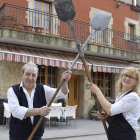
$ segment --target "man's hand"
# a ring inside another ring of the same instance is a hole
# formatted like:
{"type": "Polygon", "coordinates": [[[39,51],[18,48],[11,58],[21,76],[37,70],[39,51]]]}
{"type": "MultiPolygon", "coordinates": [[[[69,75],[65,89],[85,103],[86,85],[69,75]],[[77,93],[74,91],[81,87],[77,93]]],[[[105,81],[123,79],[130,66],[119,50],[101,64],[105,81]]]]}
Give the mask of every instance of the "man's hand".
{"type": "Polygon", "coordinates": [[[69,79],[70,80],[72,72],[73,71],[65,71],[62,75],[62,79],[66,79],[66,83],[69,79]]]}
{"type": "Polygon", "coordinates": [[[50,113],[51,109],[49,107],[45,106],[44,106],[40,108],[38,108],[38,115],[42,116],[46,116],[50,113]]]}

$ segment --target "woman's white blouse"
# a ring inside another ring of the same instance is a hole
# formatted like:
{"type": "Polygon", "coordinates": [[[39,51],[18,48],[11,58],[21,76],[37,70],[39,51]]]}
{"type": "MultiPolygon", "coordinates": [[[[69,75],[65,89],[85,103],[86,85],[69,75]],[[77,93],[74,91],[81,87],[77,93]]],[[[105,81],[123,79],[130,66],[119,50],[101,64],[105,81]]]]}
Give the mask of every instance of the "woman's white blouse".
{"type": "Polygon", "coordinates": [[[125,95],[127,92],[123,94],[119,93],[117,97],[116,96],[116,100],[115,103],[111,105],[111,116],[122,113],[124,117],[127,121],[132,127],[135,131],[135,132],[137,131],[139,127],[138,122],[138,120],[140,116],[140,98],[136,92],[132,92],[126,95],[125,95]],[[122,97],[123,96],[125,97],[122,97]]]}

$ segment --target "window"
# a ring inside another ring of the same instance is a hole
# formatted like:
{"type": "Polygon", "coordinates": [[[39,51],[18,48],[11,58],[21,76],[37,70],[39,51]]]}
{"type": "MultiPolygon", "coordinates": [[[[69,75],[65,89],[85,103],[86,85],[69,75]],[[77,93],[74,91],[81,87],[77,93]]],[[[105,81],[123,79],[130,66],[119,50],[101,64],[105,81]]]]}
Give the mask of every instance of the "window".
{"type": "Polygon", "coordinates": [[[56,88],[57,86],[57,68],[55,67],[47,66],[49,67],[43,66],[38,66],[39,70],[39,74],[37,79],[37,83],[39,83],[50,86],[51,87],[56,88]]]}
{"type": "Polygon", "coordinates": [[[129,32],[130,36],[129,39],[133,41],[135,40],[134,31],[135,31],[134,28],[135,30],[135,25],[131,24],[129,24],[129,32]]]}
{"type": "Polygon", "coordinates": [[[33,13],[33,26],[36,27],[41,27],[45,29],[47,32],[50,28],[50,19],[51,15],[49,14],[51,14],[52,4],[48,2],[37,1],[35,0],[34,3],[34,7],[35,11],[33,13]]]}
{"type": "Polygon", "coordinates": [[[94,42],[97,43],[105,44],[106,38],[106,30],[102,30],[104,31],[96,31],[94,39],[95,39],[94,42]]]}
{"type": "MultiPolygon", "coordinates": [[[[111,94],[112,89],[111,86],[112,88],[111,84],[112,74],[110,73],[96,72],[92,72],[92,79],[93,83],[95,83],[99,88],[106,98],[107,97],[112,97],[112,92],[111,94]]],[[[94,93],[91,93],[91,97],[94,97],[93,94],[94,93]]]]}

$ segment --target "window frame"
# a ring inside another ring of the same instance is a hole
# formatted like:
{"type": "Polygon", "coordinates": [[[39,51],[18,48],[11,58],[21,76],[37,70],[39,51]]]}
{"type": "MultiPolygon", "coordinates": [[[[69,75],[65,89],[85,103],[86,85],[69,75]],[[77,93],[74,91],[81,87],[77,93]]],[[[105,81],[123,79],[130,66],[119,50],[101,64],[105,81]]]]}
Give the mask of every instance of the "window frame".
{"type": "Polygon", "coordinates": [[[134,24],[130,24],[129,22],[128,28],[129,26],[129,30],[128,30],[130,35],[129,39],[132,41],[135,41],[135,34],[134,36],[135,32],[135,25],[134,24]]]}
{"type": "MultiPolygon", "coordinates": [[[[112,79],[112,73],[108,73],[102,72],[93,72],[93,70],[91,70],[91,72],[92,82],[98,86],[100,90],[101,90],[101,89],[98,84],[99,79],[101,83],[102,79],[103,81],[103,88],[102,92],[105,97],[108,98],[112,98],[112,81],[111,83],[112,79]],[[105,96],[105,90],[107,90],[110,89],[110,95],[111,96],[105,96]],[[110,88],[108,86],[106,89],[106,84],[105,86],[106,81],[110,81],[110,88]],[[103,79],[99,78],[98,77],[99,73],[101,74],[102,73],[103,75],[103,79]],[[106,74],[110,75],[110,79],[106,80],[106,76],[105,78],[106,74]],[[95,75],[95,79],[94,77],[95,75]]],[[[91,98],[95,96],[93,94],[91,91],[91,98]]]]}
{"type": "Polygon", "coordinates": [[[44,29],[44,33],[49,33],[51,30],[51,20],[52,6],[52,2],[45,1],[39,0],[34,0],[34,9],[38,11],[40,11],[38,12],[33,13],[33,26],[36,27],[40,27],[44,29]],[[50,11],[43,11],[43,6],[44,2],[45,4],[49,4],[49,10],[50,11]],[[37,8],[37,2],[40,2],[40,9],[37,8]],[[47,17],[50,17],[48,18],[50,19],[47,18],[47,21],[46,19],[46,15],[48,14],[48,12],[49,12],[49,14],[47,17]],[[49,21],[49,28],[47,28],[47,25],[49,21]],[[38,23],[36,25],[36,22],[38,22],[39,20],[39,25],[38,23]],[[35,20],[38,20],[36,21],[35,22],[34,24],[34,19],[35,20]],[[37,18],[36,15],[40,16],[37,18]],[[44,27],[46,24],[46,28],[44,28],[44,27]],[[44,20],[43,17],[43,16],[45,16],[44,20]],[[43,24],[44,22],[45,24],[45,25],[43,24]],[[36,7],[35,5],[36,3],[36,7]],[[45,14],[43,14],[44,12],[45,14]],[[35,17],[34,15],[35,13],[35,17]],[[41,11],[41,14],[40,12],[41,11]]]}
{"type": "Polygon", "coordinates": [[[55,87],[53,88],[57,88],[57,77],[58,73],[57,75],[58,69],[59,68],[50,66],[38,65],[39,73],[38,72],[38,77],[40,77],[39,81],[40,80],[39,84],[40,82],[41,84],[41,76],[44,76],[45,78],[45,84],[43,84],[51,87],[52,87],[53,83],[52,82],[52,77],[53,77],[55,78],[55,87]],[[45,75],[41,75],[40,72],[42,71],[41,68],[43,66],[45,67],[45,75]],[[48,76],[50,76],[51,78],[51,85],[48,85],[48,76]],[[48,67],[50,67],[51,69],[51,75],[52,76],[48,75],[48,67]],[[53,76],[52,73],[52,68],[56,68],[55,69],[55,75],[53,76]]]}

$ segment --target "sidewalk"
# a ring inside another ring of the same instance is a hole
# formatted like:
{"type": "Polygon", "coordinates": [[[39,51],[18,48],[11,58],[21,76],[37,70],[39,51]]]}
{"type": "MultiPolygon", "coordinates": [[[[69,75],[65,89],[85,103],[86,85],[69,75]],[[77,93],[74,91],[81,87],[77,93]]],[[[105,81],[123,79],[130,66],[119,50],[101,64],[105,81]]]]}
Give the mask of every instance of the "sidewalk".
{"type": "MultiPolygon", "coordinates": [[[[55,126],[55,124],[51,125],[50,130],[49,129],[49,122],[46,122],[45,127],[45,132],[42,138],[42,140],[86,140],[94,140],[92,139],[99,140],[107,140],[107,139],[104,128],[102,122],[103,121],[94,121],[94,120],[78,118],[77,120],[76,118],[76,130],[74,126],[74,122],[75,121],[71,120],[71,125],[66,127],[66,130],[65,127],[65,122],[63,122],[63,126],[60,130],[58,125],[55,126]]],[[[7,129],[3,128],[2,124],[1,126],[0,124],[0,140],[9,140],[9,130],[7,126],[7,129]]],[[[140,129],[137,134],[137,139],[140,140],[140,129]]],[[[140,126],[140,121],[139,124],[140,126]]]]}

